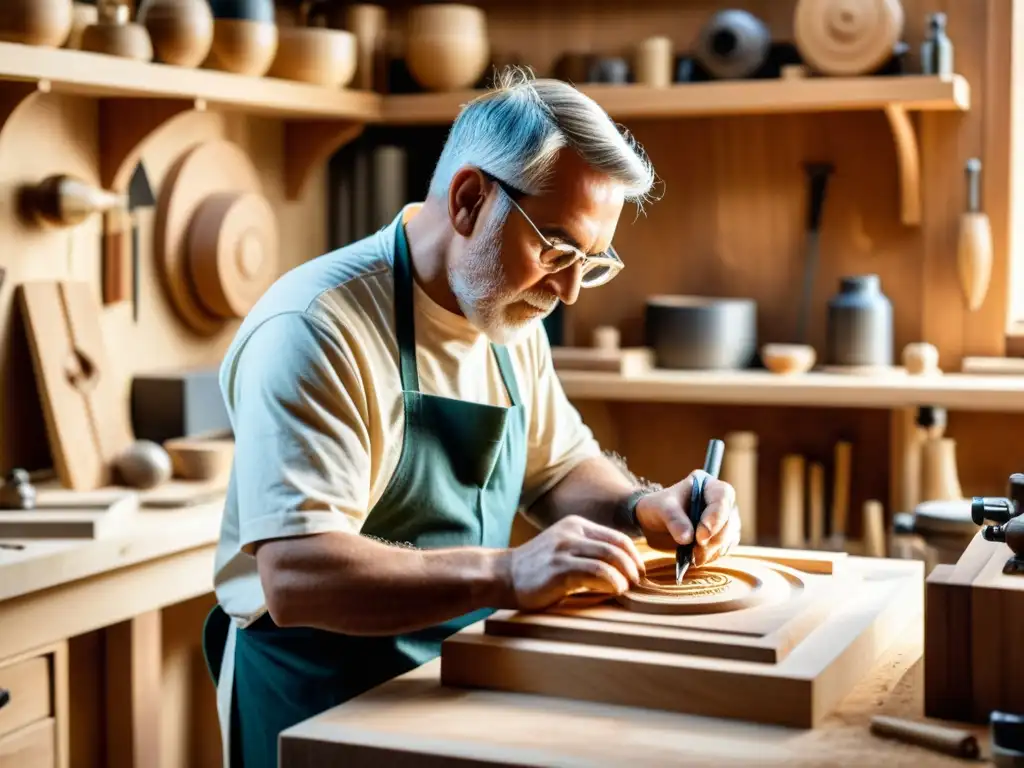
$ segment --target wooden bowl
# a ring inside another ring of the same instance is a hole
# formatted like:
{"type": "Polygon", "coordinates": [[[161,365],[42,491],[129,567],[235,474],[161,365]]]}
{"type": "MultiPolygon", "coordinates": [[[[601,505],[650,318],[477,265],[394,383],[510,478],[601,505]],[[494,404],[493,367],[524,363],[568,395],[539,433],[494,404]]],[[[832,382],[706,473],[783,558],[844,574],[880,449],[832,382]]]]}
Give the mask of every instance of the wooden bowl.
{"type": "Polygon", "coordinates": [[[215,18],[214,23],[213,39],[209,54],[203,65],[206,68],[255,77],[263,76],[273,63],[276,54],[279,38],[278,27],[271,22],[215,18]]]}
{"type": "Polygon", "coordinates": [[[154,52],[150,38],[146,29],[140,25],[129,21],[129,8],[125,5],[115,4],[99,5],[98,22],[89,26],[83,31],[80,43],[82,50],[148,62],[152,60],[154,52]]]}
{"type": "Polygon", "coordinates": [[[213,15],[206,0],[148,0],[140,9],[137,19],[149,33],[157,60],[166,64],[188,68],[198,67],[207,57],[213,41],[213,15]]]}
{"type": "Polygon", "coordinates": [[[484,37],[467,37],[459,35],[433,34],[410,36],[406,42],[406,63],[411,75],[421,87],[431,91],[449,91],[471,87],[482,75],[490,59],[489,41],[484,37]]]}
{"type": "Polygon", "coordinates": [[[308,27],[278,27],[279,39],[277,52],[272,65],[267,74],[271,77],[310,83],[331,88],[341,88],[347,86],[354,78],[357,62],[357,48],[355,35],[349,31],[308,27]]]}
{"type": "Polygon", "coordinates": [[[68,38],[73,25],[73,9],[72,0],[0,0],[0,41],[47,47],[61,47],[68,38]]]}
{"type": "Polygon", "coordinates": [[[796,344],[765,344],[761,352],[763,361],[767,369],[776,374],[793,374],[804,373],[812,369],[816,361],[816,352],[812,346],[796,344]]]}
{"type": "Polygon", "coordinates": [[[486,37],[486,15],[482,9],[471,5],[452,3],[441,3],[414,7],[408,13],[406,24],[406,33],[409,38],[422,35],[430,36],[437,35],[452,35],[460,37],[486,37]]]}
{"type": "Polygon", "coordinates": [[[200,481],[218,480],[227,477],[230,473],[233,460],[234,439],[188,438],[174,438],[164,442],[163,446],[170,457],[174,476],[185,480],[200,481]]]}

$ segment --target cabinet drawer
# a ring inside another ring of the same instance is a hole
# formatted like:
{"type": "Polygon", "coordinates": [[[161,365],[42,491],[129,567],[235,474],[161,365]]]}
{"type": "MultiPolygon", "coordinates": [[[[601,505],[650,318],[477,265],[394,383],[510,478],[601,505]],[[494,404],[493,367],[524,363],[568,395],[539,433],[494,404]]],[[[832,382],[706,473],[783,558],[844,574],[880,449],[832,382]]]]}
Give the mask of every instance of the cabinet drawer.
{"type": "Polygon", "coordinates": [[[52,718],[46,718],[0,738],[0,768],[56,768],[57,762],[55,749],[56,739],[56,721],[52,718]]]}
{"type": "Polygon", "coordinates": [[[6,698],[6,703],[0,706],[0,738],[31,723],[53,716],[53,691],[51,665],[51,655],[45,654],[35,656],[0,667],[0,703],[6,698]]]}

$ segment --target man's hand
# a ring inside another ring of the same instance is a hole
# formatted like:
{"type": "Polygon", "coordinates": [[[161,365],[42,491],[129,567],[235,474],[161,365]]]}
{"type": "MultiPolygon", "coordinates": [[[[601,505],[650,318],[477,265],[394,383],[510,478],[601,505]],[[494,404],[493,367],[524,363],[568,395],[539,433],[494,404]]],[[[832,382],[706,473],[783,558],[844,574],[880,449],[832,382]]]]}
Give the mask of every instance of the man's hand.
{"type": "Polygon", "coordinates": [[[558,521],[521,546],[509,550],[507,554],[507,575],[517,609],[536,610],[552,605],[572,593],[586,589],[613,594],[621,594],[638,581],[645,570],[642,558],[631,539],[623,533],[576,515],[571,515],[558,521]]]}
{"type": "MultiPolygon", "coordinates": [[[[676,546],[691,543],[694,532],[687,513],[693,484],[693,473],[674,486],[643,496],[635,507],[635,517],[651,547],[660,550],[674,550],[676,546]]],[[[693,551],[693,563],[697,566],[705,565],[724,555],[739,542],[741,523],[735,503],[735,489],[721,480],[707,478],[704,488],[704,498],[707,505],[696,531],[696,545],[693,551]]]]}

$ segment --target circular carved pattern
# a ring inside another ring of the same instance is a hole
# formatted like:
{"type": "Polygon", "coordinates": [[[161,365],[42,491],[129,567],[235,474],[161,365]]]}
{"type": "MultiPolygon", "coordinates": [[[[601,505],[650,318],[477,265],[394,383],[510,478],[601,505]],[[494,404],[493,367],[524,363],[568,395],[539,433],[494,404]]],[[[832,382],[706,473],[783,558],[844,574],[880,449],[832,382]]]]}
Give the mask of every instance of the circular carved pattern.
{"type": "Polygon", "coordinates": [[[853,76],[867,74],[877,69],[889,59],[902,34],[904,25],[904,13],[899,0],[799,0],[795,13],[794,24],[795,41],[800,53],[808,64],[820,73],[839,76],[853,76]]]}
{"type": "Polygon", "coordinates": [[[632,591],[643,594],[668,596],[673,598],[690,597],[701,597],[719,594],[726,590],[733,580],[731,575],[720,571],[690,569],[684,577],[682,584],[675,584],[675,568],[674,563],[670,566],[663,566],[648,572],[646,578],[632,591]]]}

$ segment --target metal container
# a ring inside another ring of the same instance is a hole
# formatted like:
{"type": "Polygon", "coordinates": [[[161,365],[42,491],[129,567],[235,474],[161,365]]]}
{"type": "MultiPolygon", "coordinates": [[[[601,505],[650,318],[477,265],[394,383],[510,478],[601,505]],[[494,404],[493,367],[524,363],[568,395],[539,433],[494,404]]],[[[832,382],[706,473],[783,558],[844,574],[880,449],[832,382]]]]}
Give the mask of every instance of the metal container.
{"type": "Polygon", "coordinates": [[[826,364],[832,366],[857,366],[880,367],[891,366],[893,362],[893,314],[891,302],[881,291],[879,275],[841,277],[839,292],[829,300],[828,307],[826,364]]]}
{"type": "Polygon", "coordinates": [[[757,344],[756,324],[757,306],[753,299],[674,295],[649,296],[646,305],[645,322],[646,344],[653,349],[657,367],[665,369],[717,370],[743,369],[751,366],[756,354],[757,344]]]}

